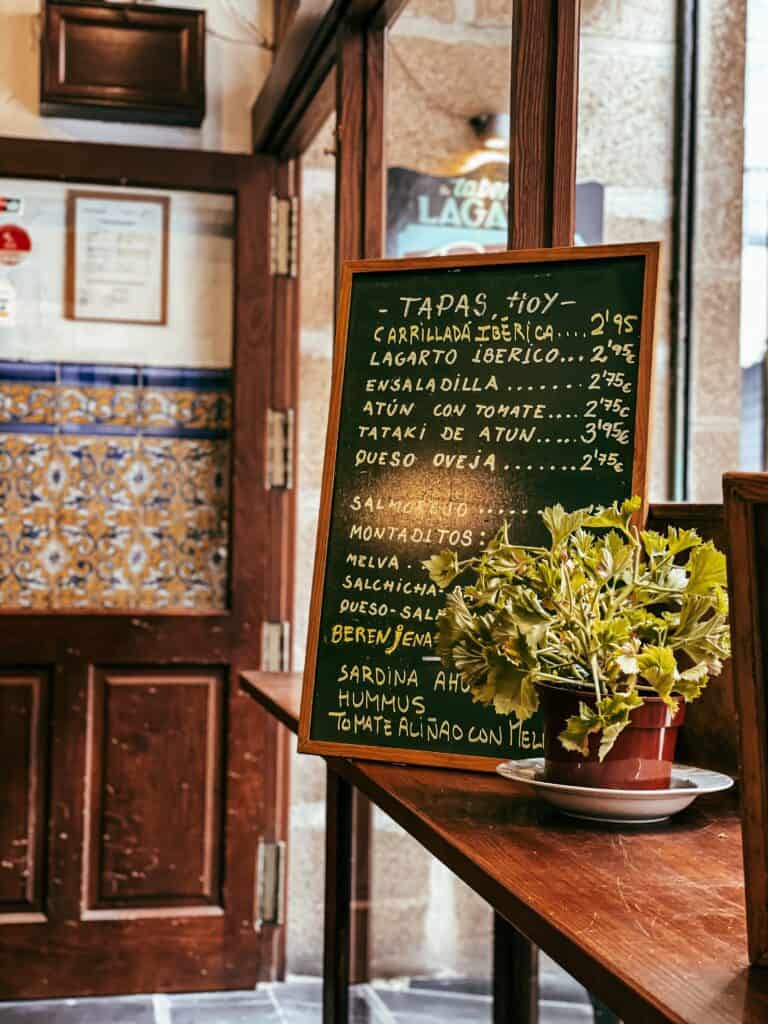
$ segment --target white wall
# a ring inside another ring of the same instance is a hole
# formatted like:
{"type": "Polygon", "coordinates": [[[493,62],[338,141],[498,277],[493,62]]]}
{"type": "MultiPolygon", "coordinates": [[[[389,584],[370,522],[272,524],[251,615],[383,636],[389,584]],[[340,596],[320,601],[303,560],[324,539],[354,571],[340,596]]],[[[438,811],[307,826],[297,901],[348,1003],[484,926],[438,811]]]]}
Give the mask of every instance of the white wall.
{"type": "MultiPolygon", "coordinates": [[[[21,224],[32,238],[32,253],[20,266],[10,269],[0,268],[0,279],[7,275],[17,292],[17,322],[0,330],[0,358],[13,360],[189,366],[222,368],[231,366],[232,344],[234,264],[234,204],[231,196],[150,189],[147,196],[170,195],[168,299],[168,324],[150,326],[65,319],[64,312],[66,197],[69,186],[58,182],[0,179],[0,194],[24,199],[23,215],[0,215],[0,221],[21,224]]],[[[98,188],[101,192],[137,194],[137,189],[98,188]]]]}
{"type": "MultiPolygon", "coordinates": [[[[231,361],[232,271],[231,199],[174,192],[171,204],[171,241],[169,287],[169,325],[163,328],[67,321],[63,318],[64,186],[0,181],[1,194],[25,196],[24,216],[0,217],[0,221],[16,221],[33,235],[33,257],[10,274],[18,295],[18,325],[0,332],[0,358],[11,359],[211,366],[229,366],[231,361]]],[[[173,0],[177,5],[206,9],[206,43],[207,115],[200,129],[40,117],[39,108],[41,0],[0,0],[0,136],[9,136],[243,152],[251,151],[250,109],[270,67],[271,5],[264,0],[173,0]]]]}

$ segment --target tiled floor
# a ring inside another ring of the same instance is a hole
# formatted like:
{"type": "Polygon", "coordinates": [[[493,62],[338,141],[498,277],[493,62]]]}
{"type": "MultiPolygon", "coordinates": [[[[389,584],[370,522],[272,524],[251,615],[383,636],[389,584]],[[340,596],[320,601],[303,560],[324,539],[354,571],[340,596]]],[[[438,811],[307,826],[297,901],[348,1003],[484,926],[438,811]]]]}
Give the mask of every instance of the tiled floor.
{"type": "MultiPolygon", "coordinates": [[[[180,995],[165,995],[0,1004],[0,1024],[321,1024],[321,985],[317,979],[292,979],[285,983],[261,986],[257,991],[180,995]]],[[[357,986],[352,993],[349,1024],[491,1024],[491,1002],[487,983],[416,981],[357,986]]],[[[540,1024],[593,1024],[595,1018],[592,1006],[584,990],[560,971],[549,969],[545,963],[542,970],[540,1024]]]]}

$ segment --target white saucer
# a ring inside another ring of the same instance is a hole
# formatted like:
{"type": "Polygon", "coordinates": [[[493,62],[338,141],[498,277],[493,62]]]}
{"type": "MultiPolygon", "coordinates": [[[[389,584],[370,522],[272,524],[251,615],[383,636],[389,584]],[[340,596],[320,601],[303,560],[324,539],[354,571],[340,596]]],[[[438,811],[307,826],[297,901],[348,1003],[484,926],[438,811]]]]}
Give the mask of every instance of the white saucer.
{"type": "Polygon", "coordinates": [[[532,758],[507,761],[498,765],[496,771],[506,779],[531,785],[542,799],[554,805],[564,814],[582,819],[621,824],[647,824],[665,821],[672,815],[686,808],[700,795],[725,790],[733,786],[733,780],[727,775],[690,766],[673,765],[670,788],[659,790],[634,790],[606,789],[560,784],[546,781],[544,777],[544,758],[532,758]]]}

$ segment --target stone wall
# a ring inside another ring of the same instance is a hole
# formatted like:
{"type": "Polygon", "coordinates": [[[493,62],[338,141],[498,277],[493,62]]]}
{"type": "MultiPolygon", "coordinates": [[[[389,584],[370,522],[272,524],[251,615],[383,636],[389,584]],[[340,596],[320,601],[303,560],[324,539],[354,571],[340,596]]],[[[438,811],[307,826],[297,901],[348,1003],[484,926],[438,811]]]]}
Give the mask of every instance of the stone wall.
{"type": "MultiPolygon", "coordinates": [[[[671,447],[669,325],[671,230],[673,195],[675,54],[675,5],[662,0],[583,0],[577,178],[600,180],[605,186],[605,242],[659,239],[663,244],[657,317],[657,341],[652,422],[651,499],[660,501],[670,497],[668,474],[671,447]]],[[[700,84],[697,113],[696,206],[694,236],[691,404],[691,501],[721,501],[721,473],[739,466],[740,411],[739,320],[741,259],[745,21],[745,0],[702,0],[700,7],[700,84]]]]}
{"type": "Polygon", "coordinates": [[[604,185],[604,242],[621,242],[658,240],[662,242],[657,319],[656,351],[652,415],[650,493],[653,500],[669,499],[670,389],[669,324],[671,219],[673,210],[673,146],[675,55],[675,4],[660,0],[639,3],[632,0],[585,0],[582,4],[577,162],[577,181],[598,181],[604,185]]]}
{"type": "Polygon", "coordinates": [[[739,469],[741,401],[740,338],[743,170],[744,160],[744,101],[746,22],[746,0],[701,0],[700,51],[701,68],[697,128],[697,204],[695,220],[694,305],[692,329],[691,500],[720,502],[722,498],[721,478],[724,471],[739,469]]]}

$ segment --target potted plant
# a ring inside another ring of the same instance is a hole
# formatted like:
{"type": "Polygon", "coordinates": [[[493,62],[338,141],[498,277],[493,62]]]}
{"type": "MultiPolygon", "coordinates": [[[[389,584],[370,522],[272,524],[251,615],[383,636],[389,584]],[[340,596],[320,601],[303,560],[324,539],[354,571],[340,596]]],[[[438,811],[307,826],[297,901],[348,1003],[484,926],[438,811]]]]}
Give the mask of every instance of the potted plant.
{"type": "Polygon", "coordinates": [[[525,721],[543,705],[546,779],[567,784],[629,789],[668,788],[677,730],[683,719],[685,704],[699,697],[711,676],[717,675],[730,652],[725,557],[711,542],[704,543],[695,531],[669,528],[666,534],[638,529],[631,521],[641,502],[636,498],[608,507],[567,512],[558,504],[541,513],[551,541],[546,548],[511,544],[506,522],[480,554],[460,561],[456,551],[442,551],[423,563],[435,584],[450,590],[438,618],[438,652],[445,667],[455,669],[470,686],[474,700],[525,721]]]}

